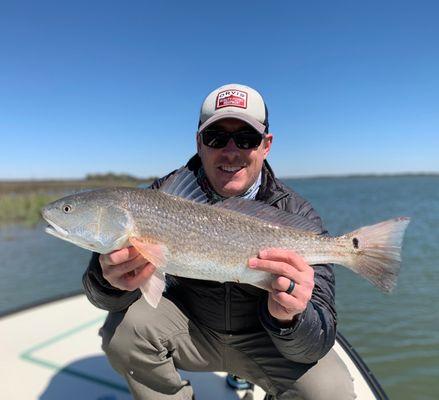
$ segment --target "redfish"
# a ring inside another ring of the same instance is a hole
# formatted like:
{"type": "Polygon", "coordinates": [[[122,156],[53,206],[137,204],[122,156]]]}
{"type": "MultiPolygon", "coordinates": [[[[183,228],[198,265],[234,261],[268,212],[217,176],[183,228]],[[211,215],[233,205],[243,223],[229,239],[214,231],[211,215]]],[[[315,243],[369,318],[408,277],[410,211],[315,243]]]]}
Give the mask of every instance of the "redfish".
{"type": "Polygon", "coordinates": [[[364,227],[337,237],[323,235],[320,227],[304,217],[282,211],[258,201],[231,198],[213,205],[207,204],[205,196],[193,181],[193,175],[186,178],[188,185],[186,189],[181,189],[181,183],[171,183],[159,190],[132,188],[106,188],[70,195],[43,207],[42,216],[51,225],[45,230],[49,234],[89,250],[104,254],[128,246],[134,246],[143,256],[157,267],[156,272],[141,290],[150,304],[156,308],[165,287],[165,274],[197,279],[246,283],[270,291],[273,277],[269,273],[248,268],[248,258],[256,257],[263,248],[280,248],[293,250],[303,257],[309,265],[332,263],[344,266],[365,278],[384,291],[389,292],[395,285],[401,262],[401,247],[404,233],[410,218],[401,217],[364,227]]]}

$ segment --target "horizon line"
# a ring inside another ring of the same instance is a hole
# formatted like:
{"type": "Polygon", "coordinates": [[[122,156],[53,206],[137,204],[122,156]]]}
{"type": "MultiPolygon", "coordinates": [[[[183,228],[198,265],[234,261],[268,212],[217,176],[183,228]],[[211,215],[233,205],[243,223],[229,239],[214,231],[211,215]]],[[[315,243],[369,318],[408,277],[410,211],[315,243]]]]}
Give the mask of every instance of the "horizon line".
{"type": "MultiPolygon", "coordinates": [[[[397,172],[357,173],[323,174],[299,175],[279,176],[278,179],[310,179],[333,178],[345,178],[378,177],[412,176],[439,176],[439,171],[422,171],[418,172],[397,172]]],[[[66,177],[62,178],[58,177],[52,177],[50,178],[0,178],[0,183],[24,182],[58,182],[62,181],[66,182],[83,181],[87,181],[87,177],[66,177]]],[[[114,173],[116,176],[121,175],[125,175],[139,181],[146,180],[152,180],[158,178],[158,176],[140,177],[134,175],[123,173],[114,173]]]]}

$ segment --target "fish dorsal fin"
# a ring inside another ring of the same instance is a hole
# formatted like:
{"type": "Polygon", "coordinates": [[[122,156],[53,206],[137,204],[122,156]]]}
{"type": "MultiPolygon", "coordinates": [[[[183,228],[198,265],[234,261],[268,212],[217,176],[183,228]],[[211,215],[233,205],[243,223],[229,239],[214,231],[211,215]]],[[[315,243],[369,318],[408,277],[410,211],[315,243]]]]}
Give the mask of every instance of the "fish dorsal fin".
{"type": "Polygon", "coordinates": [[[285,226],[299,230],[301,230],[318,234],[322,233],[322,228],[305,217],[297,214],[293,214],[276,208],[260,201],[249,200],[241,198],[232,197],[213,205],[213,207],[217,207],[235,211],[269,222],[275,225],[280,225],[285,226]]]}
{"type": "Polygon", "coordinates": [[[199,203],[207,203],[208,199],[206,195],[202,190],[199,185],[196,177],[193,172],[184,167],[182,167],[169,177],[165,181],[160,187],[159,190],[165,193],[176,196],[180,197],[199,203]]]}

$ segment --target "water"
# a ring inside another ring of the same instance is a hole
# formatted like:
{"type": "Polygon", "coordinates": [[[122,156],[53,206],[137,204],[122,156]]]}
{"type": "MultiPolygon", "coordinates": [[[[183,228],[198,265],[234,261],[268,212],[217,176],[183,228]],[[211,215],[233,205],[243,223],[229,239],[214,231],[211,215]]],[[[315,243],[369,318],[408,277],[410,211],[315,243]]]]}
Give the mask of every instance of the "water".
{"type": "MultiPolygon", "coordinates": [[[[439,265],[439,177],[391,177],[385,178],[348,178],[287,180],[286,183],[310,201],[321,216],[331,234],[336,235],[395,216],[408,216],[412,218],[406,234],[403,250],[403,262],[397,288],[391,295],[383,294],[363,280],[341,267],[336,267],[337,292],[336,298],[340,330],[354,346],[377,377],[391,399],[439,399],[439,265]]],[[[0,268],[0,312],[41,299],[81,288],[81,277],[90,256],[89,252],[45,234],[41,226],[34,229],[12,227],[0,230],[0,253],[2,257],[0,268]]]]}
{"type": "Polygon", "coordinates": [[[339,328],[365,360],[392,399],[439,399],[439,276],[438,271],[439,249],[439,177],[400,177],[396,178],[364,178],[293,180],[285,182],[311,202],[322,217],[326,226],[332,235],[337,235],[359,227],[397,216],[408,216],[412,219],[405,236],[402,255],[403,261],[397,288],[391,295],[382,294],[368,283],[341,267],[336,267],[336,300],[339,319],[339,328]]]}

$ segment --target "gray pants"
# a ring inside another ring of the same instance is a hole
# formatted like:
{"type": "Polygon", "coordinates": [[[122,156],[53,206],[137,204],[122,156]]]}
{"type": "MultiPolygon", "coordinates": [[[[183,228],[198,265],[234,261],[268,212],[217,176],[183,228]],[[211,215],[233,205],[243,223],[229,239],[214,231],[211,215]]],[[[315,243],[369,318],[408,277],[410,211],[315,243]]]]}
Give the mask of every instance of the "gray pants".
{"type": "Polygon", "coordinates": [[[163,297],[158,307],[154,310],[142,297],[125,312],[110,313],[101,331],[103,342],[103,349],[114,369],[125,378],[135,399],[144,400],[189,400],[192,396],[192,387],[182,380],[176,369],[191,371],[226,371],[244,378],[261,387],[268,393],[275,395],[277,399],[294,399],[298,397],[307,400],[354,399],[353,384],[350,374],[335,352],[331,351],[311,369],[306,372],[307,368],[286,359],[280,354],[265,331],[247,334],[232,335],[219,333],[197,324],[188,318],[181,308],[168,299],[163,297]]]}

